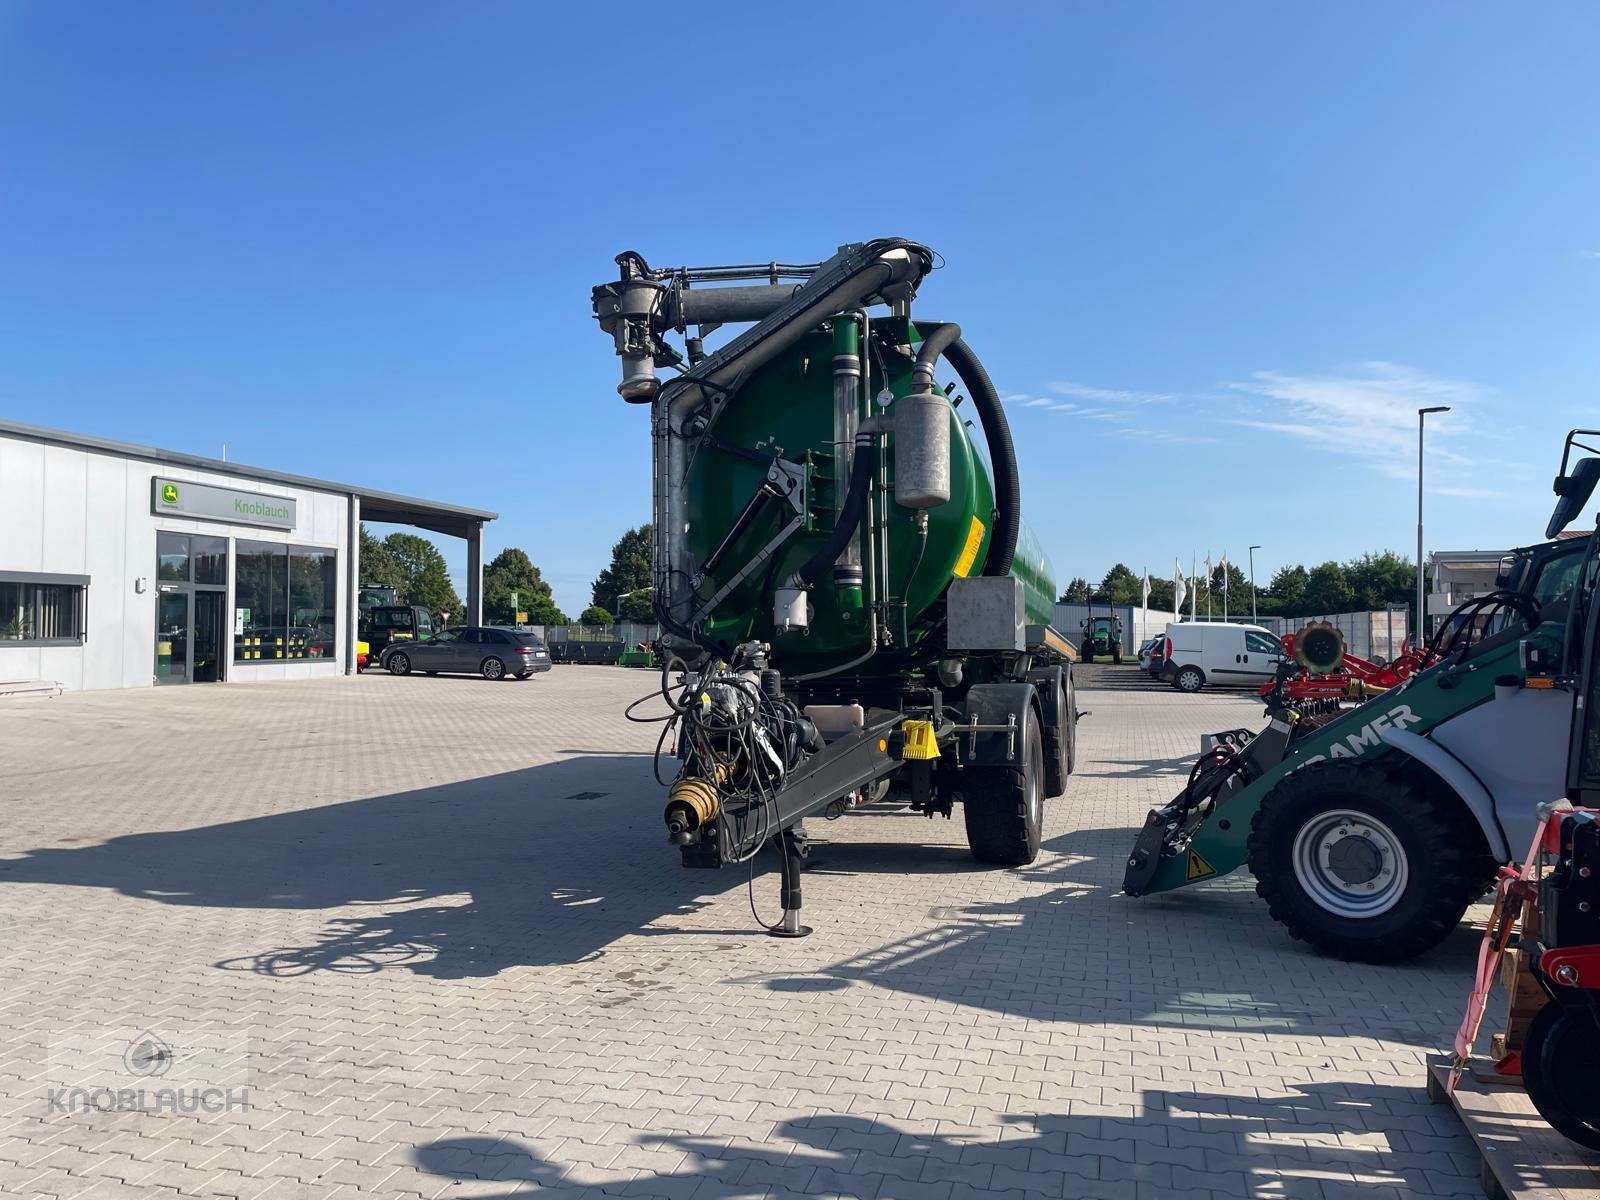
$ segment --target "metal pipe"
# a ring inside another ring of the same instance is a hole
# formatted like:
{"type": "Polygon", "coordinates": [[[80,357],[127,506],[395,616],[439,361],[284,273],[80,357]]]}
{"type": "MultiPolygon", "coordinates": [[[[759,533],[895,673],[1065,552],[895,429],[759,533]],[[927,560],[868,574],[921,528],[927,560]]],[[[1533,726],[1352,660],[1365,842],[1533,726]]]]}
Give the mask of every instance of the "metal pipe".
{"type": "Polygon", "coordinates": [[[668,297],[666,311],[670,324],[682,330],[685,326],[753,322],[764,319],[787,303],[803,285],[797,284],[773,284],[674,290],[668,297]]]}

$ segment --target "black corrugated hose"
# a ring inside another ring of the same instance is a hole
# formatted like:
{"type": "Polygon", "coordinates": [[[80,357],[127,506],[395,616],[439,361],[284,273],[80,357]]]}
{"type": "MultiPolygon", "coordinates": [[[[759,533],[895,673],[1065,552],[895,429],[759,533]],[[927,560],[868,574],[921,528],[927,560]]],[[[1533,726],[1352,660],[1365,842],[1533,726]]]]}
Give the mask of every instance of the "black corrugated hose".
{"type": "Polygon", "coordinates": [[[1020,525],[1020,486],[1014,447],[1000,398],[985,368],[964,340],[958,338],[943,351],[976,406],[993,465],[996,512],[990,547],[982,574],[986,576],[1003,576],[1011,571],[1020,525]]]}

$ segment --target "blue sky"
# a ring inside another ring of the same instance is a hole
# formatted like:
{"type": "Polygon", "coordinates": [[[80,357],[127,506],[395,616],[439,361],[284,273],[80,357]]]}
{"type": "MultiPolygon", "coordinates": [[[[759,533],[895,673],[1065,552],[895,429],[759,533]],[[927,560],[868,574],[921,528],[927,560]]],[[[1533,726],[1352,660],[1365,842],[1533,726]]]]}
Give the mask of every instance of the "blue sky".
{"type": "Polygon", "coordinates": [[[1575,4],[999,6],[738,5],[673,8],[377,3],[74,5],[10,0],[0,7],[0,413],[30,422],[233,459],[495,509],[489,547],[523,545],[575,613],[617,534],[650,516],[646,413],[616,398],[617,363],[589,314],[588,293],[627,247],[659,264],[821,259],[841,242],[899,233],[932,244],[948,264],[923,287],[919,312],[959,322],[1010,403],[1028,512],[1062,576],[1100,576],[1115,560],[1168,573],[1174,558],[1260,545],[1258,577],[1282,563],[1414,545],[1416,406],[1448,402],[1456,412],[1430,421],[1429,548],[1495,547],[1538,539],[1563,432],[1600,419],[1600,72],[1600,10],[1575,4]]]}

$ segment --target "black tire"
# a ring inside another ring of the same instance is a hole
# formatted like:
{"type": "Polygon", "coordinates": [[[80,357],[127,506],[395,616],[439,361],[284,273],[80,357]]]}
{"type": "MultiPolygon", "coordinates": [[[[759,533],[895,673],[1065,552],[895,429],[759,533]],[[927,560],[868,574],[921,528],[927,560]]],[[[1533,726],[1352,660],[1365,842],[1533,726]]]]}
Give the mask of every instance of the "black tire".
{"type": "Polygon", "coordinates": [[[1600,1088],[1594,1083],[1600,1072],[1600,1026],[1587,1011],[1576,1011],[1551,1000],[1535,1016],[1527,1029],[1522,1054],[1522,1075],[1530,1098],[1541,1116],[1560,1134],[1589,1149],[1600,1150],[1600,1088]]]}
{"type": "Polygon", "coordinates": [[[1271,915],[1295,937],[1332,956],[1349,961],[1391,963],[1409,960],[1434,947],[1454,929],[1481,888],[1487,854],[1479,834],[1454,798],[1427,794],[1373,766],[1331,761],[1309,765],[1285,777],[1264,797],[1252,820],[1247,859],[1271,915]]]}
{"type": "Polygon", "coordinates": [[[1198,693],[1204,687],[1205,679],[1203,671],[1198,667],[1191,664],[1180,668],[1176,673],[1172,681],[1172,686],[1177,690],[1191,694],[1198,693]]]}
{"type": "Polygon", "coordinates": [[[1114,665],[1121,665],[1123,660],[1120,650],[1114,650],[1112,656],[1112,661],[1114,665]]]}
{"type": "Polygon", "coordinates": [[[1045,799],[1053,798],[1064,794],[1070,770],[1069,747],[1071,737],[1069,699],[1062,677],[1063,686],[1048,693],[1041,689],[1039,693],[1041,698],[1051,694],[1054,707],[1054,723],[1044,731],[1044,757],[1045,799]]]}
{"type": "Polygon", "coordinates": [[[398,676],[404,676],[409,674],[411,670],[411,663],[408,655],[402,652],[396,652],[388,657],[384,665],[391,674],[398,676]]]}
{"type": "Polygon", "coordinates": [[[961,789],[965,824],[970,850],[977,861],[1009,866],[1023,866],[1035,860],[1041,843],[1044,781],[1044,749],[1038,714],[1030,707],[1025,726],[1024,765],[1022,769],[995,766],[968,768],[963,774],[961,789]]]}
{"type": "Polygon", "coordinates": [[[480,664],[480,672],[486,680],[497,681],[504,678],[506,674],[506,666],[503,660],[495,656],[488,656],[480,664]]]}
{"type": "Polygon", "coordinates": [[[1067,702],[1068,710],[1068,723],[1065,732],[1066,768],[1068,776],[1075,772],[1078,761],[1076,739],[1076,723],[1078,719],[1078,711],[1076,705],[1075,689],[1069,686],[1067,702]]]}
{"type": "Polygon", "coordinates": [[[1080,656],[1083,663],[1087,664],[1092,663],[1094,657],[1092,652],[1086,648],[1080,652],[1080,656]]]}

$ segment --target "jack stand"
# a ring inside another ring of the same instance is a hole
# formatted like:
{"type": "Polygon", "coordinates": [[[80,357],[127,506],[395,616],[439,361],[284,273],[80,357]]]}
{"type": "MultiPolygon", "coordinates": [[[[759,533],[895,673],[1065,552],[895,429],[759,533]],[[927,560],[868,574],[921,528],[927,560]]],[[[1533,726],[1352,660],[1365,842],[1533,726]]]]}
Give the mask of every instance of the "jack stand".
{"type": "Polygon", "coordinates": [[[778,847],[782,856],[782,876],[781,893],[782,917],[779,925],[768,931],[771,936],[785,938],[802,938],[810,935],[813,931],[811,927],[799,923],[802,895],[800,872],[800,863],[803,853],[795,835],[791,830],[785,830],[777,837],[778,847]]]}

